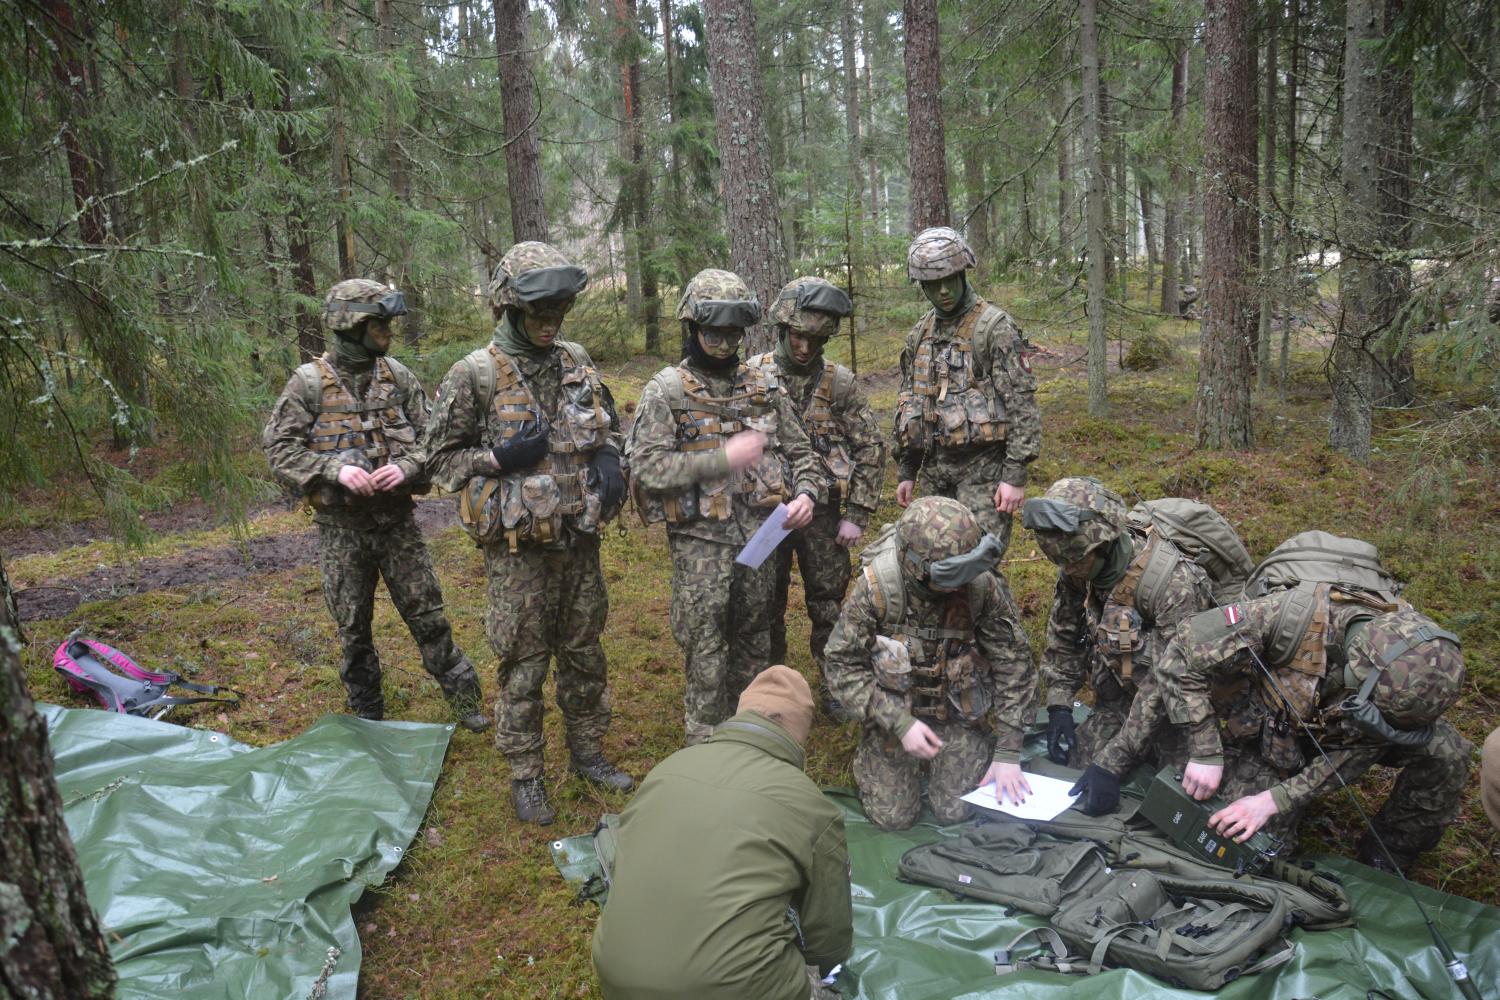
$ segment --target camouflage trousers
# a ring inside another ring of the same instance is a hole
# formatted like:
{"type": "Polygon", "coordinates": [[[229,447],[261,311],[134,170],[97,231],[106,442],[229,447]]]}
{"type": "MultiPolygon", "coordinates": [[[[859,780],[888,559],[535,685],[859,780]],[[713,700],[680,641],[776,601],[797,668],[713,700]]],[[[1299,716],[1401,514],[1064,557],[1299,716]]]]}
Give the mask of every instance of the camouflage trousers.
{"type": "Polygon", "coordinates": [[[672,599],[670,617],[673,636],[684,655],[685,676],[684,719],[686,734],[691,739],[706,737],[718,723],[734,714],[740,694],[759,671],[771,663],[769,615],[775,562],[769,558],[756,570],[734,563],[740,546],[709,541],[679,533],[668,533],[672,564],[672,599]]]}
{"type": "Polygon", "coordinates": [[[806,969],[810,989],[809,1000],[841,1000],[842,995],[836,988],[823,985],[821,974],[816,966],[808,965],[806,969]]]}
{"type": "Polygon", "coordinates": [[[514,780],[541,777],[544,768],[543,688],[551,660],[556,658],[556,699],[563,718],[568,746],[576,757],[595,756],[611,720],[611,707],[607,681],[607,662],[600,640],[608,614],[608,596],[601,568],[598,537],[574,534],[567,549],[523,545],[513,554],[504,543],[484,547],[488,587],[487,636],[497,657],[500,694],[496,704],[496,746],[508,759],[514,780]]]}
{"type": "Polygon", "coordinates": [[[1082,770],[1094,763],[1125,779],[1137,765],[1145,764],[1155,771],[1165,766],[1185,767],[1189,757],[1185,730],[1168,723],[1164,709],[1159,706],[1159,687],[1155,689],[1159,710],[1147,712],[1143,723],[1138,723],[1135,731],[1128,730],[1129,716],[1136,697],[1149,697],[1145,692],[1123,684],[1107,666],[1095,666],[1090,682],[1094,697],[1090,716],[1077,726],[1077,741],[1069,756],[1068,766],[1082,770]],[[1120,736],[1115,746],[1108,746],[1120,736]]]}
{"type": "Polygon", "coordinates": [[[369,531],[325,523],[319,524],[321,578],[325,600],[339,632],[342,649],[340,676],[347,690],[347,707],[358,715],[378,718],[383,715],[382,671],[372,637],[373,604],[377,581],[383,578],[394,605],[416,641],[425,670],[435,678],[454,711],[462,717],[478,709],[482,701],[479,680],[471,663],[453,641],[450,625],[445,615],[440,585],[413,515],[409,513],[389,527],[369,531]]]}
{"type": "MultiPolygon", "coordinates": [[[[1374,763],[1400,770],[1390,794],[1370,822],[1392,853],[1410,858],[1435,847],[1458,816],[1472,761],[1473,745],[1444,719],[1435,722],[1433,737],[1426,745],[1416,748],[1391,747],[1374,763]]],[[[1289,777],[1266,762],[1251,746],[1227,746],[1225,775],[1220,794],[1227,802],[1264,791],[1289,777]]],[[[1298,827],[1306,806],[1272,816],[1264,830],[1284,841],[1285,853],[1294,853],[1298,842],[1298,827]]],[[[1345,768],[1340,772],[1345,781],[1353,785],[1367,768],[1345,768]]]]}
{"type": "Polygon", "coordinates": [[[1012,527],[1012,515],[997,511],[994,504],[994,495],[999,485],[1005,452],[1004,444],[968,451],[939,450],[928,453],[916,480],[917,494],[948,497],[957,500],[967,506],[975,516],[982,531],[994,535],[1002,544],[1002,557],[1008,548],[1012,527]]]}
{"type": "Polygon", "coordinates": [[[922,779],[925,770],[928,801],[938,822],[946,826],[966,819],[971,808],[960,797],[975,789],[991,763],[996,738],[987,730],[972,724],[924,720],[943,743],[941,750],[928,762],[911,756],[903,749],[899,738],[866,721],[853,763],[853,772],[865,812],[877,827],[888,830],[906,830],[916,822],[921,810],[922,779]]]}
{"type": "Polygon", "coordinates": [[[837,544],[839,517],[837,510],[819,506],[809,526],[791,534],[773,554],[775,579],[770,615],[771,628],[769,657],[771,663],[785,663],[787,650],[785,619],[793,556],[803,582],[805,603],[811,625],[809,645],[813,658],[821,670],[823,650],[838,618],[851,573],[850,550],[837,544]]]}

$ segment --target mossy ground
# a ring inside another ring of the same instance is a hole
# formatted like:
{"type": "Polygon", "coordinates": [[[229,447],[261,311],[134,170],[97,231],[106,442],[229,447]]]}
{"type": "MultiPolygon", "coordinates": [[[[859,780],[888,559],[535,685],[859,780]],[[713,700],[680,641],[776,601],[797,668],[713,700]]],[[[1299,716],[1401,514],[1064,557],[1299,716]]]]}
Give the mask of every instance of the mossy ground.
{"type": "MultiPolygon", "coordinates": [[[[1389,566],[1410,582],[1409,598],[1463,638],[1469,676],[1464,698],[1450,716],[1476,745],[1494,724],[1500,693],[1500,509],[1486,460],[1494,435],[1456,445],[1424,436],[1472,390],[1424,372],[1428,410],[1378,413],[1377,456],[1368,468],[1351,464],[1324,446],[1328,400],[1321,353],[1310,341],[1294,353],[1285,399],[1274,388],[1256,393],[1257,451],[1199,452],[1192,443],[1196,324],[1130,314],[1119,338],[1146,329],[1173,342],[1176,365],[1149,373],[1112,373],[1108,418],[1086,414],[1081,315],[1046,289],[990,288],[1055,362],[1040,368],[1045,447],[1031,474],[1033,494],[1064,474],[1093,473],[1131,499],[1181,494],[1209,500],[1238,526],[1253,554],[1260,555],[1291,533],[1312,527],[1364,537],[1378,544],[1389,566]]],[[[589,832],[602,812],[622,809],[626,796],[600,793],[567,773],[559,715],[549,706],[547,778],[559,819],[546,830],[518,825],[509,808],[507,770],[488,736],[456,731],[429,814],[403,866],[361,903],[356,914],[364,950],[360,993],[371,998],[578,997],[597,995],[587,950],[597,911],[577,904],[549,860],[550,839],[589,832]]],[[[323,607],[316,566],[85,604],[63,619],[30,622],[25,664],[37,698],[80,704],[50,669],[50,650],[80,623],[148,663],[229,683],[250,695],[233,713],[185,712],[177,720],[259,745],[286,739],[342,704],[335,631],[323,607]]],[[[682,666],[667,623],[669,564],[661,527],[644,529],[632,519],[625,534],[609,529],[602,552],[612,608],[604,643],[611,665],[614,723],[606,746],[614,760],[638,777],[680,746],[682,666]]],[[[1479,808],[1476,783],[1466,797],[1461,818],[1415,875],[1424,883],[1490,903],[1500,902],[1500,842],[1479,808]]],[[[430,541],[457,638],[479,665],[488,691],[495,690],[494,661],[483,636],[485,596],[480,555],[456,527],[430,541]]],[[[388,712],[402,718],[444,722],[446,708],[384,592],[377,599],[376,637],[387,671],[388,712]]],[[[912,293],[895,289],[859,347],[861,371],[877,411],[890,413],[901,334],[922,309],[912,293]]],[[[1006,567],[1034,647],[1040,648],[1055,573],[1018,528],[1006,567]]],[[[18,586],[36,585],[124,555],[106,542],[20,558],[8,567],[18,586]]],[[[808,771],[822,785],[849,785],[855,728],[818,724],[811,739],[808,771]]],[[[1347,852],[1358,837],[1357,819],[1346,803],[1332,802],[1312,813],[1304,827],[1307,848],[1347,852]]],[[[0,529],[93,515],[87,503],[52,504],[35,492],[11,503],[0,529]]],[[[623,408],[628,408],[659,361],[637,358],[603,363],[623,408]]],[[[224,528],[152,540],[135,558],[227,541],[224,528]]],[[[796,585],[789,620],[792,664],[813,676],[796,585]]],[[[304,515],[269,512],[250,522],[251,533],[303,530],[304,515]]],[[[1364,801],[1377,804],[1392,776],[1379,770],[1361,782],[1364,801]]],[[[877,522],[896,517],[890,482],[877,522]]],[[[846,359],[848,343],[835,342],[832,353],[846,359]]]]}

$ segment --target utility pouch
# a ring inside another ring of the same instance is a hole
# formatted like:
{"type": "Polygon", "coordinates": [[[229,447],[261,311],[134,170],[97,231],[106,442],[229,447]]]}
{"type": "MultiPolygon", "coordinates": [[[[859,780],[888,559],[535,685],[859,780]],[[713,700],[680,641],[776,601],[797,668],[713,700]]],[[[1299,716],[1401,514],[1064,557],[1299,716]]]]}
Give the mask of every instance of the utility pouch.
{"type": "Polygon", "coordinates": [[[968,432],[971,443],[977,444],[1002,442],[1006,437],[1007,425],[1003,405],[997,397],[986,393],[977,387],[969,387],[961,395],[969,426],[968,432]]]}
{"type": "Polygon", "coordinates": [[[1305,764],[1305,757],[1298,744],[1295,731],[1290,724],[1283,724],[1273,717],[1267,717],[1262,724],[1260,754],[1265,761],[1283,774],[1301,770],[1305,764]]]}
{"type": "Polygon", "coordinates": [[[986,683],[989,673],[989,664],[972,644],[949,640],[960,647],[947,657],[945,665],[948,701],[958,720],[967,723],[976,723],[986,718],[992,701],[989,687],[986,683]]]}
{"type": "Polygon", "coordinates": [[[944,446],[951,448],[963,447],[970,443],[968,411],[962,398],[949,396],[936,404],[941,425],[941,439],[944,446]]]}
{"type": "Polygon", "coordinates": [[[570,450],[592,451],[608,443],[609,417],[597,396],[591,379],[583,368],[564,366],[561,384],[561,404],[557,419],[550,430],[550,434],[562,438],[562,442],[570,446],[570,450]]]}
{"type": "Polygon", "coordinates": [[[912,683],[912,663],[906,646],[897,640],[884,636],[876,635],[876,647],[872,655],[872,667],[876,682],[882,688],[897,694],[905,694],[910,691],[912,683]]]}
{"type": "Polygon", "coordinates": [[[493,477],[475,476],[470,479],[459,493],[459,516],[461,525],[472,540],[480,546],[492,543],[502,537],[504,529],[502,514],[501,480],[493,477]]]}
{"type": "Polygon", "coordinates": [[[895,434],[897,442],[903,450],[920,453],[927,451],[930,443],[928,424],[924,417],[924,398],[906,390],[898,394],[895,423],[895,434]]]}

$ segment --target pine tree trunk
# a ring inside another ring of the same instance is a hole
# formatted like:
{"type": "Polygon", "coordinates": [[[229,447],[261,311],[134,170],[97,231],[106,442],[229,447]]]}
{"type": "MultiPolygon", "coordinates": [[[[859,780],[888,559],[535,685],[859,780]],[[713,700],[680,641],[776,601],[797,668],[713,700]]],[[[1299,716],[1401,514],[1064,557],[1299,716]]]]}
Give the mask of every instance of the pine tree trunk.
{"type": "MultiPolygon", "coordinates": [[[[296,322],[299,359],[306,362],[322,355],[325,349],[323,332],[317,318],[306,302],[319,299],[313,265],[310,232],[307,220],[307,207],[300,194],[293,193],[290,197],[286,223],[288,255],[291,259],[293,289],[303,299],[296,305],[296,322]]],[[[293,176],[303,176],[302,166],[304,155],[288,122],[282,126],[278,134],[278,153],[293,176]]],[[[283,79],[280,111],[289,119],[293,109],[288,84],[283,79]]]]}
{"type": "MultiPolygon", "coordinates": [[[[787,278],[787,264],[778,226],[779,215],[765,122],[754,10],[750,0],[705,0],[710,75],[732,268],[753,289],[764,309],[769,309],[787,278]]],[[[748,332],[744,354],[768,351],[774,345],[769,324],[761,323],[748,332]]]]}
{"type": "Polygon", "coordinates": [[[1272,207],[1275,201],[1276,167],[1278,46],[1279,42],[1281,2],[1277,0],[1267,5],[1266,39],[1263,76],[1263,133],[1260,244],[1260,298],[1258,318],[1256,373],[1258,387],[1269,386],[1271,375],[1271,347],[1275,293],[1278,286],[1274,266],[1276,229],[1272,207]]]}
{"type": "MultiPolygon", "coordinates": [[[[402,321],[401,329],[405,344],[414,347],[419,345],[424,331],[423,288],[412,276],[412,248],[407,226],[399,223],[396,227],[396,270],[392,283],[405,292],[409,311],[402,321]]],[[[401,124],[396,93],[394,89],[386,94],[385,127],[389,179],[393,195],[404,210],[410,211],[412,206],[410,176],[405,153],[401,145],[401,124]]],[[[377,0],[376,9],[381,46],[391,64],[391,72],[395,75],[399,58],[399,42],[393,9],[394,0],[377,0]]]]}
{"type": "Polygon", "coordinates": [[[639,298],[637,318],[644,330],[644,348],[647,354],[660,353],[660,325],[657,276],[654,264],[650,168],[646,161],[644,142],[644,115],[641,88],[640,46],[636,0],[617,0],[617,15],[620,21],[621,40],[625,50],[622,66],[622,91],[627,131],[627,148],[630,171],[628,182],[632,212],[630,222],[634,230],[635,269],[639,276],[639,298]]]}
{"type": "Polygon", "coordinates": [[[1105,167],[1103,162],[1101,126],[1099,44],[1097,21],[1097,0],[1080,0],[1083,105],[1083,150],[1086,179],[1086,234],[1088,261],[1088,341],[1087,346],[1088,410],[1091,415],[1103,416],[1108,412],[1106,314],[1107,260],[1105,167]]]}
{"type": "Polygon", "coordinates": [[[1074,249],[1072,218],[1074,211],[1070,128],[1066,121],[1071,117],[1072,91],[1072,81],[1070,76],[1065,76],[1058,89],[1054,93],[1054,118],[1058,124],[1057,141],[1058,145],[1057,174],[1058,187],[1057,222],[1058,259],[1065,264],[1069,274],[1077,256],[1074,249]]]}
{"type": "Polygon", "coordinates": [[[528,65],[531,56],[527,26],[528,14],[526,0],[493,0],[495,20],[495,41],[501,86],[501,101],[504,125],[506,167],[514,242],[548,240],[548,230],[540,161],[539,119],[532,75],[528,65]]]}
{"type": "Polygon", "coordinates": [[[1196,437],[1200,448],[1247,448],[1253,445],[1250,400],[1251,357],[1250,345],[1255,294],[1251,283],[1250,254],[1257,237],[1252,208],[1256,186],[1254,166],[1256,137],[1250,112],[1254,85],[1254,52],[1244,43],[1249,33],[1249,0],[1208,0],[1205,11],[1206,78],[1205,85],[1203,301],[1200,368],[1196,404],[1196,437]]]}
{"type": "Polygon", "coordinates": [[[74,847],[63,817],[46,730],[27,690],[19,659],[21,636],[11,590],[0,562],[0,722],[0,853],[0,988],[5,996],[35,1000],[106,1000],[114,995],[115,972],[95,914],[87,901],[74,847]]]}
{"type": "MultiPolygon", "coordinates": [[[[847,290],[853,300],[857,287],[863,284],[862,269],[865,258],[865,219],[863,163],[861,157],[861,137],[860,76],[856,57],[855,0],[844,0],[840,25],[840,39],[846,119],[846,178],[845,219],[847,252],[846,275],[847,290]]],[[[862,302],[856,301],[854,315],[851,321],[851,363],[855,357],[855,346],[864,332],[867,320],[862,302]]]]}
{"type": "Polygon", "coordinates": [[[1149,307],[1155,288],[1155,281],[1158,259],[1155,238],[1152,198],[1153,189],[1142,171],[1137,167],[1136,175],[1140,206],[1142,238],[1143,238],[1146,261],[1145,287],[1145,301],[1149,307]]]}
{"type": "Polygon", "coordinates": [[[904,56],[907,85],[908,134],[908,155],[910,186],[910,228],[914,234],[928,227],[951,225],[946,170],[944,126],[942,111],[938,12],[936,0],[903,0],[905,33],[904,56]]]}
{"type": "MultiPolygon", "coordinates": [[[[335,216],[336,241],[340,278],[347,279],[359,276],[353,227],[352,177],[346,130],[344,101],[336,81],[330,79],[328,83],[334,94],[332,103],[331,158],[334,167],[337,197],[335,216]]],[[[348,28],[341,5],[334,0],[324,0],[324,11],[330,18],[337,47],[342,52],[348,48],[348,28]]]]}
{"type": "MultiPolygon", "coordinates": [[[[1380,107],[1389,113],[1380,147],[1380,221],[1383,231],[1382,240],[1395,254],[1388,258],[1385,271],[1385,287],[1380,316],[1384,331],[1376,350],[1383,388],[1376,405],[1407,406],[1415,401],[1415,373],[1410,338],[1393,326],[1409,297],[1411,288],[1411,266],[1403,254],[1411,248],[1413,221],[1411,217],[1411,171],[1413,111],[1413,79],[1410,64],[1397,59],[1384,61],[1382,66],[1380,107]]],[[[1408,0],[1385,0],[1383,37],[1389,37],[1397,28],[1408,0]]]]}
{"type": "Polygon", "coordinates": [[[1170,105],[1172,141],[1169,145],[1169,189],[1164,204],[1162,270],[1161,312],[1172,317],[1180,316],[1179,299],[1180,234],[1184,205],[1185,178],[1181,158],[1185,137],[1183,133],[1186,102],[1186,88],[1189,50],[1185,43],[1179,42],[1173,58],[1170,105]]]}
{"type": "Polygon", "coordinates": [[[875,41],[875,20],[881,16],[876,4],[868,0],[863,4],[861,23],[862,48],[864,55],[864,69],[862,82],[864,87],[864,101],[862,105],[862,134],[865,138],[862,151],[867,160],[867,169],[869,181],[869,218],[876,232],[885,232],[882,222],[882,198],[883,182],[873,144],[874,93],[873,86],[873,62],[875,41]]]}
{"type": "Polygon", "coordinates": [[[1299,42],[1300,20],[1299,0],[1290,0],[1289,18],[1290,30],[1286,95],[1285,142],[1287,163],[1286,192],[1282,207],[1283,298],[1285,305],[1281,334],[1278,373],[1279,393],[1285,398],[1288,378],[1290,348],[1295,304],[1300,302],[1300,276],[1296,241],[1293,236],[1292,225],[1296,204],[1298,137],[1298,80],[1300,47],[1299,42]]]}

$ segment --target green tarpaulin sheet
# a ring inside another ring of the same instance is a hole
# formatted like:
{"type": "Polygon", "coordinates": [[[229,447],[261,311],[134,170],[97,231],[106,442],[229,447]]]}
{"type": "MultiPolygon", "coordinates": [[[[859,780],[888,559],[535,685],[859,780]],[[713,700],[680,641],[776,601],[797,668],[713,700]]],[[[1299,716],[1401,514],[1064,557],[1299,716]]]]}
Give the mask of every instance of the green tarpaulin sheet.
{"type": "MultiPolygon", "coordinates": [[[[1008,916],[997,905],[957,899],[945,891],[904,883],[896,878],[898,859],[908,849],[954,833],[926,821],[903,833],[880,832],[869,823],[853,793],[830,790],[826,794],[844,809],[853,876],[855,948],[838,983],[845,997],[872,1000],[940,1000],[993,997],[1008,1000],[1095,998],[1099,1000],[1169,997],[1198,998],[1206,993],[1172,988],[1145,974],[1117,969],[1090,977],[1023,971],[998,978],[993,971],[994,955],[1024,929],[1044,922],[1029,915],[1008,916]]],[[[1398,1000],[1445,1000],[1457,998],[1418,911],[1396,880],[1343,857],[1318,856],[1315,864],[1343,879],[1355,904],[1356,928],[1290,934],[1298,952],[1287,965],[1228,984],[1216,996],[1246,1000],[1365,1000],[1384,996],[1398,1000]]],[[[1487,998],[1500,997],[1500,909],[1418,886],[1414,889],[1487,998]]],[[[564,876],[579,882],[597,870],[590,837],[553,842],[553,856],[564,876]]]]}
{"type": "Polygon", "coordinates": [[[297,738],[261,749],[238,744],[225,735],[96,710],[40,705],[48,724],[67,821],[79,855],[89,900],[100,916],[120,976],[119,998],[327,998],[355,1000],[361,951],[350,908],[368,885],[376,885],[400,863],[428,807],[453,727],[413,723],[373,723],[346,716],[326,716],[297,738]]]}

